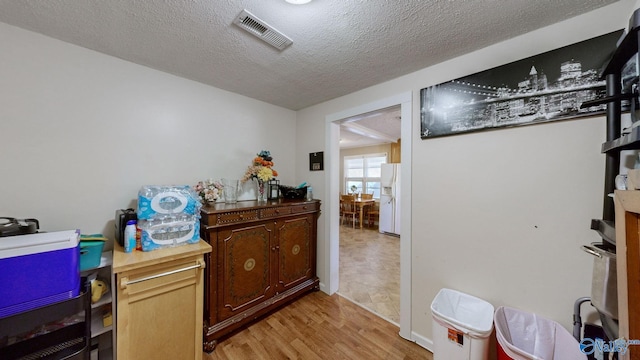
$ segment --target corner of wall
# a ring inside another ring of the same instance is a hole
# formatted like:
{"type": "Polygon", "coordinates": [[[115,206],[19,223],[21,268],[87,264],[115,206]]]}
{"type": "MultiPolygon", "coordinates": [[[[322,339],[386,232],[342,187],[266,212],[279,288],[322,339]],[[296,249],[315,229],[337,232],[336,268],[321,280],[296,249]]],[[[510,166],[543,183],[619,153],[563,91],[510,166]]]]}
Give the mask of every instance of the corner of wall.
{"type": "Polygon", "coordinates": [[[427,338],[417,333],[412,331],[411,334],[411,339],[406,339],[412,341],[424,348],[433,353],[433,343],[432,339],[427,338]]]}

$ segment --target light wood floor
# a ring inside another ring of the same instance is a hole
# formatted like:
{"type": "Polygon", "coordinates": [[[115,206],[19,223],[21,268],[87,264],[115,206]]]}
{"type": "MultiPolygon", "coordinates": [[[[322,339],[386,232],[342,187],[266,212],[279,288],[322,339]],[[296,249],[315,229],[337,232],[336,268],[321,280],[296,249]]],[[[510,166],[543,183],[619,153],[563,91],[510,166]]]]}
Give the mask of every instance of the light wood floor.
{"type": "Polygon", "coordinates": [[[398,334],[400,328],[336,294],[330,296],[322,292],[318,291],[306,295],[237,333],[219,343],[211,354],[203,353],[203,360],[280,359],[352,359],[356,360],[363,359],[422,359],[433,360],[431,353],[418,345],[402,338],[398,334]]]}
{"type": "Polygon", "coordinates": [[[377,227],[373,228],[355,229],[345,224],[340,226],[340,267],[339,271],[340,277],[338,293],[372,311],[399,326],[400,308],[400,237],[379,233],[377,227]]]}

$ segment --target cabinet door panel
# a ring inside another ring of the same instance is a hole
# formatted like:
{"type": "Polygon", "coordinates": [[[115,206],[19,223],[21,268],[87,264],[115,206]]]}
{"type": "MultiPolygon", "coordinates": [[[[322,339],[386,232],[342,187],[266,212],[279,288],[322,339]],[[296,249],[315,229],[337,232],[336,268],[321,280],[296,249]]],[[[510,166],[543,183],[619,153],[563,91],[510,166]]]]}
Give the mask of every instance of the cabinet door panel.
{"type": "MultiPolygon", "coordinates": [[[[202,316],[198,309],[201,303],[197,297],[201,269],[184,271],[129,285],[123,289],[119,289],[118,300],[118,356],[127,359],[193,359],[201,350],[195,339],[201,339],[198,326],[194,326],[194,320],[202,316]]],[[[147,271],[145,269],[123,273],[119,280],[128,282],[193,265],[195,261],[156,266],[147,271]]]]}
{"type": "Polygon", "coordinates": [[[219,304],[218,321],[223,320],[247,308],[253,304],[272,296],[274,290],[271,284],[272,273],[271,268],[273,260],[273,223],[265,223],[253,226],[240,226],[230,229],[221,231],[218,235],[219,246],[218,251],[218,274],[219,304]]]}
{"type": "Polygon", "coordinates": [[[312,273],[314,250],[312,247],[312,233],[314,229],[313,223],[314,219],[312,214],[307,216],[299,217],[285,220],[278,223],[279,254],[278,279],[278,292],[284,291],[309,278],[312,273]]]}

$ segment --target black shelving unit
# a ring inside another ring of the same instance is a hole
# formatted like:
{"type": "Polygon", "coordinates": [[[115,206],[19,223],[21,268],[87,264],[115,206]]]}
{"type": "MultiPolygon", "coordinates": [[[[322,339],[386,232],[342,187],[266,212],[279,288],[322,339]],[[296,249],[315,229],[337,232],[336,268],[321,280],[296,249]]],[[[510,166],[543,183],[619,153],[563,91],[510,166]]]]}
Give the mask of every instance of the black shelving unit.
{"type": "Polygon", "coordinates": [[[91,332],[91,294],[89,281],[82,281],[85,285],[81,294],[73,298],[0,319],[0,359],[6,360],[21,359],[39,359],[88,360],[90,356],[91,332]],[[63,319],[78,315],[82,320],[65,326],[51,326],[52,322],[58,324],[63,319]],[[37,329],[41,329],[49,323],[47,331],[39,334],[37,329]],[[23,334],[31,332],[36,336],[24,338],[23,334]]]}
{"type": "MultiPolygon", "coordinates": [[[[640,150],[640,127],[632,127],[623,134],[621,126],[622,101],[628,101],[635,105],[638,101],[637,97],[638,91],[628,84],[638,84],[638,74],[631,78],[622,71],[630,60],[637,56],[639,47],[638,40],[638,32],[640,28],[640,10],[636,10],[630,18],[628,28],[609,61],[603,69],[600,77],[606,80],[607,93],[605,98],[596,100],[583,104],[583,107],[606,103],[606,140],[602,145],[601,151],[605,156],[605,165],[602,219],[591,219],[591,229],[597,232],[603,240],[603,246],[609,250],[615,252],[616,245],[615,222],[615,209],[614,202],[610,195],[615,191],[615,179],[620,171],[620,152],[624,150],[640,150]],[[626,85],[623,89],[623,76],[626,85]]],[[[608,338],[613,339],[618,339],[618,330],[617,321],[599,312],[603,328],[608,338]]],[[[636,107],[631,105],[632,110],[636,107]]]]}
{"type": "Polygon", "coordinates": [[[621,125],[622,101],[637,101],[636,96],[627,88],[623,94],[622,81],[622,71],[628,61],[638,54],[638,32],[640,28],[640,12],[636,10],[629,20],[629,26],[624,36],[620,41],[610,60],[602,70],[601,77],[606,80],[607,94],[605,98],[583,103],[583,107],[606,103],[607,107],[606,116],[606,140],[602,145],[601,151],[606,157],[604,182],[602,219],[592,219],[591,228],[599,233],[606,244],[615,250],[615,214],[614,203],[610,196],[615,190],[615,178],[620,170],[620,152],[624,150],[635,150],[640,149],[640,127],[633,127],[626,133],[622,133],[621,125]]]}
{"type": "Polygon", "coordinates": [[[602,144],[602,153],[608,153],[614,151],[633,150],[640,149],[640,126],[632,128],[629,133],[615,139],[606,142],[602,144]]]}
{"type": "Polygon", "coordinates": [[[602,239],[612,246],[616,246],[615,237],[615,225],[614,221],[608,220],[596,219],[592,219],[591,225],[591,229],[596,231],[602,239]]]}

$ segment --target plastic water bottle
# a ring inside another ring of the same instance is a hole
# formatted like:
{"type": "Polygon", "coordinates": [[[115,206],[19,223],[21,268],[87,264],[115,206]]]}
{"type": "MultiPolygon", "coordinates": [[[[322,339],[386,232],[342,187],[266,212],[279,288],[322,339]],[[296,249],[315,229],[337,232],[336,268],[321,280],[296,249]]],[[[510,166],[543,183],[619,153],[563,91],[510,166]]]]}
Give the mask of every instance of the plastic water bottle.
{"type": "Polygon", "coordinates": [[[124,249],[126,253],[132,252],[136,247],[136,220],[128,220],[124,232],[124,249]]]}
{"type": "Polygon", "coordinates": [[[308,185],[306,195],[306,200],[309,201],[313,200],[313,194],[312,187],[308,185]]]}

